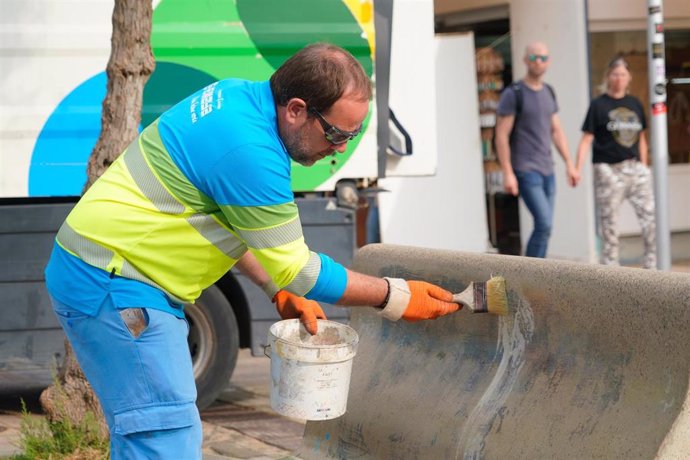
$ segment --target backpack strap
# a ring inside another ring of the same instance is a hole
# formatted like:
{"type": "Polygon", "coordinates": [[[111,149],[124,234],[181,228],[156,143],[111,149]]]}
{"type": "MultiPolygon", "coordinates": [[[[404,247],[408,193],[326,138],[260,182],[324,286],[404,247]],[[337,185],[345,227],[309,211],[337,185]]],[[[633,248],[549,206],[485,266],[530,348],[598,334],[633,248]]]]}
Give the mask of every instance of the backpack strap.
{"type": "Polygon", "coordinates": [[[551,94],[553,98],[554,102],[557,102],[556,94],[555,91],[552,86],[547,83],[544,83],[545,87],[548,89],[551,94]]]}
{"type": "Polygon", "coordinates": [[[515,115],[516,120],[522,110],[523,97],[523,93],[521,89],[521,85],[519,81],[511,83],[511,88],[515,95],[516,98],[515,115]]]}

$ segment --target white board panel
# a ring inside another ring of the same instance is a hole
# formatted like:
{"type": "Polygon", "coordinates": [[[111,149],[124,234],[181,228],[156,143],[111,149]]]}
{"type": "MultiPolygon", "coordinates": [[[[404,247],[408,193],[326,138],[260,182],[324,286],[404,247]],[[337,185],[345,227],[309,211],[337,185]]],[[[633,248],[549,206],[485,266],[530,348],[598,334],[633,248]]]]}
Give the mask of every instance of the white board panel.
{"type": "Polygon", "coordinates": [[[433,48],[428,54],[434,57],[436,98],[441,101],[429,116],[437,119],[435,133],[438,149],[438,168],[435,175],[427,177],[386,178],[380,181],[381,185],[390,192],[379,193],[381,234],[382,242],[443,249],[482,252],[488,249],[488,236],[479,123],[473,34],[436,36],[433,48]]]}
{"type": "MultiPolygon", "coordinates": [[[[401,157],[390,153],[387,157],[386,177],[430,175],[435,173],[437,164],[436,125],[436,93],[434,89],[434,9],[433,0],[395,0],[393,7],[393,21],[392,25],[389,105],[400,122],[412,137],[413,147],[413,155],[401,157]]],[[[400,142],[401,136],[393,136],[390,142],[395,145],[400,142]]]]}

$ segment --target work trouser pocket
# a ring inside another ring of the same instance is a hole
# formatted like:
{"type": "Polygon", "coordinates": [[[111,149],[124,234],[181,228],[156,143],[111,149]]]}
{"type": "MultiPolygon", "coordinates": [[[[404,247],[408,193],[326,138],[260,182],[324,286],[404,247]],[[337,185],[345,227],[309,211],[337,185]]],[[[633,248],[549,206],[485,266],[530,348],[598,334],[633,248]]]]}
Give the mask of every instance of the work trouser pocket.
{"type": "Polygon", "coordinates": [[[145,308],[127,308],[119,310],[120,317],[122,318],[124,324],[134,339],[139,338],[144,331],[148,328],[149,322],[149,315],[145,308]]]}
{"type": "Polygon", "coordinates": [[[114,425],[112,429],[113,433],[119,435],[127,435],[135,433],[168,430],[190,427],[200,422],[198,410],[194,402],[170,405],[155,405],[130,409],[119,413],[114,414],[114,425]]]}
{"type": "Polygon", "coordinates": [[[186,403],[139,406],[115,414],[113,425],[111,429],[111,459],[118,460],[182,459],[187,460],[202,460],[202,442],[203,436],[201,424],[197,408],[193,402],[186,403]]]}

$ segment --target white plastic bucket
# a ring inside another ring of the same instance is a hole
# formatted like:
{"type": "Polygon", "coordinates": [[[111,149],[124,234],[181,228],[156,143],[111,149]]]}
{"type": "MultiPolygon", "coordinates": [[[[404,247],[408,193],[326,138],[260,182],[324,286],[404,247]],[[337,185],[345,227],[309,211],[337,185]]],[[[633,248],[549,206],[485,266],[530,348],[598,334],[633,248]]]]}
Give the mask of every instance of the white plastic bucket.
{"type": "Polygon", "coordinates": [[[305,420],[325,420],[335,418],[345,414],[353,359],[356,353],[358,338],[356,331],[347,325],[327,320],[318,320],[318,333],[313,336],[308,333],[297,319],[278,321],[270,327],[268,334],[268,344],[264,353],[271,358],[271,408],[282,415],[305,420]]]}

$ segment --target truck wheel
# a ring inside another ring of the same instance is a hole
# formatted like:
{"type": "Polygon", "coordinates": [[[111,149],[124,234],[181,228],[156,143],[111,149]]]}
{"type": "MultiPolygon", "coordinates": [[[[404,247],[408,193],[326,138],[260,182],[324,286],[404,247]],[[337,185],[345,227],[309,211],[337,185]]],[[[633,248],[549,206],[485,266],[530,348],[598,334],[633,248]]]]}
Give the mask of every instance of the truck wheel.
{"type": "Polygon", "coordinates": [[[199,409],[207,408],[228,384],[236,364],[239,347],[239,330],[236,317],[230,304],[217,286],[209,286],[201,295],[195,304],[185,306],[185,314],[190,326],[188,338],[188,343],[193,365],[193,369],[197,390],[197,405],[199,409]]]}

